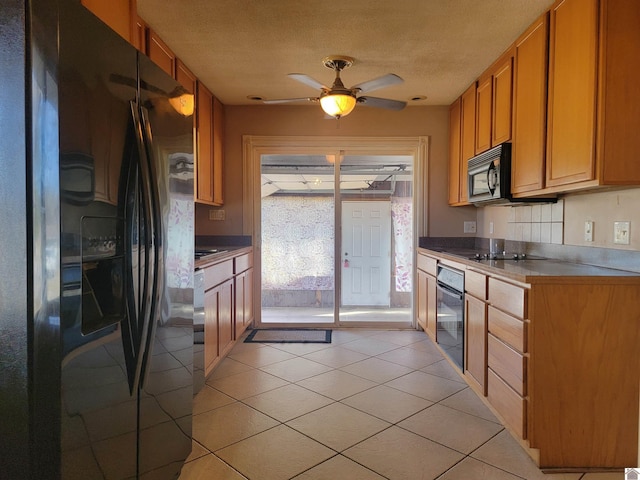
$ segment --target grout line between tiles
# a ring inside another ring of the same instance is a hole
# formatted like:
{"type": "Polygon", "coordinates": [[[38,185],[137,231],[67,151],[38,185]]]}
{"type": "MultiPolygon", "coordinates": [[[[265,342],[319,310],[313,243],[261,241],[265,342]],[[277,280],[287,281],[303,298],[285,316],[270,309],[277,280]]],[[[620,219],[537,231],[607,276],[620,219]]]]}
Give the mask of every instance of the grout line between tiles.
{"type": "MultiPolygon", "coordinates": [[[[357,461],[344,454],[344,452],[390,429],[394,426],[458,453],[463,454],[462,458],[433,479],[436,480],[442,477],[453,468],[470,457],[485,464],[519,478],[524,478],[514,473],[471,456],[476,451],[505,430],[503,424],[498,421],[502,428],[488,439],[477,446],[469,453],[460,452],[456,449],[419,434],[401,426],[399,424],[437,404],[494,423],[490,420],[461,409],[451,407],[441,403],[470,387],[458,381],[463,388],[435,401],[413,394],[387,384],[413,373],[419,372],[454,382],[458,380],[441,375],[421,370],[445,359],[441,352],[424,351],[430,355],[438,353],[440,358],[421,367],[417,368],[383,358],[378,356],[401,349],[411,348],[410,345],[425,342],[420,340],[401,345],[386,341],[396,346],[390,350],[376,354],[366,353],[361,351],[348,349],[347,344],[361,340],[368,340],[383,341],[381,333],[367,334],[342,343],[328,344],[326,348],[304,353],[294,353],[265,344],[262,348],[272,348],[279,351],[291,354],[290,360],[301,358],[312,361],[329,368],[326,372],[318,373],[296,381],[292,381],[261,369],[287,360],[282,360],[258,366],[250,365],[230,356],[233,360],[249,367],[249,371],[255,370],[285,381],[286,385],[281,385],[242,399],[238,399],[207,383],[207,386],[233,399],[234,403],[239,403],[275,421],[276,425],[220,448],[215,451],[219,451],[281,426],[285,426],[336,453],[334,455],[298,473],[294,477],[311,470],[321,464],[337,457],[341,456],[384,478],[388,477],[357,461]],[[339,451],[325,444],[317,439],[294,428],[286,423],[337,403],[341,404],[377,419],[385,422],[389,425],[377,432],[339,451]],[[331,401],[327,405],[323,405],[295,417],[282,421],[245,402],[247,399],[285,387],[290,385],[295,385],[308,391],[325,398],[331,401]],[[431,402],[429,406],[422,408],[394,422],[385,419],[354,406],[348,404],[344,401],[373,389],[379,386],[386,386],[404,394],[431,402]],[[334,399],[297,383],[334,371],[339,371],[372,382],[373,386],[339,399],[334,399]],[[410,369],[410,371],[384,382],[377,381],[351,372],[346,372],[342,369],[354,364],[368,360],[374,358],[410,369]],[[365,356],[365,357],[337,367],[306,357],[336,347],[342,348],[365,356]]],[[[246,478],[237,468],[221,459],[218,455],[202,445],[205,450],[227,465],[244,478],[246,478]]],[[[220,379],[226,378],[245,372],[240,372],[236,374],[226,375],[220,379]]],[[[579,479],[584,479],[582,474],[579,479]]]]}

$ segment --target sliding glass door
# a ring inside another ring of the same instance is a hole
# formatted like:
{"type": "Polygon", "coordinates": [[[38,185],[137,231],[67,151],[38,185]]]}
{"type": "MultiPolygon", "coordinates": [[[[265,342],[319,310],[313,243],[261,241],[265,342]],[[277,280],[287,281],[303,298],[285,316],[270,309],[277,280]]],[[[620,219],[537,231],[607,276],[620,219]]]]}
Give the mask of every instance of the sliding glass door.
{"type": "Polygon", "coordinates": [[[261,206],[262,280],[262,323],[323,324],[334,324],[334,301],[335,275],[334,271],[335,229],[334,221],[335,213],[334,177],[333,166],[324,155],[263,155],[261,162],[262,195],[261,206]]]}
{"type": "Polygon", "coordinates": [[[260,212],[261,292],[261,323],[273,325],[373,325],[392,324],[399,327],[412,326],[413,189],[413,155],[350,155],[341,150],[314,155],[294,154],[262,154],[260,162],[261,191],[260,212]]]}

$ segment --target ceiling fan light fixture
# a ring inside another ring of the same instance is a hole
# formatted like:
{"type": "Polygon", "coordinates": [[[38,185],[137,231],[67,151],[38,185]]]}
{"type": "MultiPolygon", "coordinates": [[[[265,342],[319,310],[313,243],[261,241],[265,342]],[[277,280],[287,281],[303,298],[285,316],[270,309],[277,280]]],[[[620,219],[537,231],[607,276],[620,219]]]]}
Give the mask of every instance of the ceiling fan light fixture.
{"type": "Polygon", "coordinates": [[[194,95],[189,93],[185,91],[181,94],[177,96],[170,97],[169,100],[170,105],[180,114],[184,116],[189,116],[193,115],[195,108],[195,99],[194,95]]]}
{"type": "Polygon", "coordinates": [[[350,94],[338,93],[330,93],[320,98],[320,104],[325,113],[333,117],[340,118],[349,114],[352,112],[356,104],[356,97],[350,94]]]}

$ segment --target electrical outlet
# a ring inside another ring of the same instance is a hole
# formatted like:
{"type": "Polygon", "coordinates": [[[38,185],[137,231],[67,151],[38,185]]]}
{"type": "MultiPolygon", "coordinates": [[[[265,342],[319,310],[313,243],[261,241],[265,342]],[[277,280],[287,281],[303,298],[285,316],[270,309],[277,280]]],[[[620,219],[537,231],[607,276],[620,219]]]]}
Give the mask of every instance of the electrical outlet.
{"type": "Polygon", "coordinates": [[[209,220],[220,221],[224,221],[225,219],[225,210],[219,209],[218,210],[214,209],[210,209],[209,212],[209,220]]]}
{"type": "Polygon", "coordinates": [[[476,222],[474,221],[465,221],[464,223],[464,227],[463,229],[464,233],[476,233],[476,222]]]}
{"type": "Polygon", "coordinates": [[[592,221],[585,221],[584,228],[584,241],[589,242],[593,242],[593,234],[594,222],[592,221]]]}
{"type": "Polygon", "coordinates": [[[628,245],[630,242],[630,221],[618,221],[614,223],[614,244],[623,244],[628,245]]]}

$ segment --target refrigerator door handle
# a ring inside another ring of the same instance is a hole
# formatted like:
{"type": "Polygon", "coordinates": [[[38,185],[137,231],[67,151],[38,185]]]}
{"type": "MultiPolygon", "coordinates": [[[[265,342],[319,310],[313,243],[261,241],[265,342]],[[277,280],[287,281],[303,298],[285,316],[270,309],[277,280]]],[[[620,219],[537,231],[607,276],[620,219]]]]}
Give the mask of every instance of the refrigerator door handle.
{"type": "Polygon", "coordinates": [[[164,287],[163,280],[163,269],[164,265],[163,252],[163,245],[162,212],[160,206],[160,202],[158,182],[158,176],[156,170],[155,154],[153,148],[152,133],[148,110],[140,105],[140,110],[143,140],[146,151],[142,167],[147,173],[142,175],[149,200],[148,216],[151,224],[151,233],[149,237],[152,242],[152,261],[147,264],[147,268],[152,279],[149,295],[149,315],[147,319],[148,323],[146,331],[146,338],[140,339],[147,344],[142,358],[141,379],[141,387],[144,388],[145,381],[148,377],[148,372],[150,365],[149,357],[152,353],[152,348],[157,324],[162,307],[163,291],[164,287]]]}
{"type": "MultiPolygon", "coordinates": [[[[130,104],[133,120],[135,139],[138,149],[138,160],[130,174],[137,183],[130,188],[130,194],[135,195],[133,211],[137,210],[137,215],[132,215],[131,224],[127,224],[128,230],[138,230],[131,235],[136,235],[142,247],[137,253],[138,257],[135,262],[142,269],[136,273],[130,267],[131,288],[135,282],[139,284],[138,294],[131,297],[129,308],[130,316],[134,317],[129,327],[132,332],[132,338],[134,353],[133,377],[130,381],[131,392],[136,391],[143,382],[145,359],[147,355],[149,332],[154,314],[153,293],[155,282],[153,266],[155,262],[154,231],[154,225],[152,210],[154,206],[149,168],[148,152],[144,137],[144,127],[137,102],[131,100],[130,104]]],[[[131,251],[129,255],[133,256],[137,252],[131,251]]]]}

